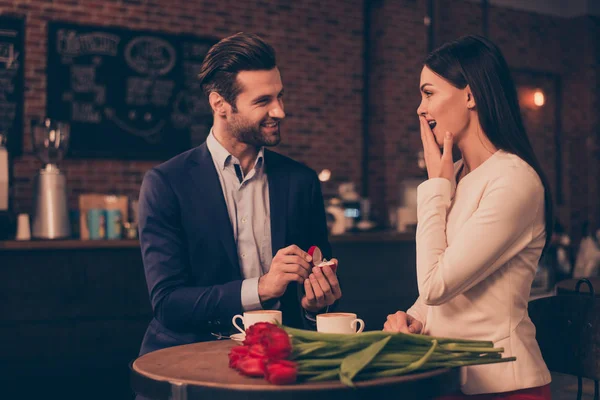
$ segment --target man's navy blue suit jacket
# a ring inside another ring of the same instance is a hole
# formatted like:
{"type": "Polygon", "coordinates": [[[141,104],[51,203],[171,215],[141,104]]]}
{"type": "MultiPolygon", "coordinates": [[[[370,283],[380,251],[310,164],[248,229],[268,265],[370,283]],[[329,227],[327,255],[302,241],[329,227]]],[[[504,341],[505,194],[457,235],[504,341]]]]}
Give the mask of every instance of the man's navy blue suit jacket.
{"type": "MultiPolygon", "coordinates": [[[[214,339],[210,332],[230,332],[232,316],[243,312],[241,301],[241,286],[243,278],[239,265],[236,245],[221,185],[210,154],[205,143],[150,170],[145,176],[140,190],[139,207],[139,234],[146,279],[154,316],[143,339],[140,355],[167,347],[214,339]]],[[[294,244],[306,251],[312,245],[319,246],[327,258],[331,257],[331,248],[328,239],[323,199],[317,174],[308,167],[272,151],[265,150],[265,165],[268,176],[272,243],[273,255],[281,248],[294,244]]],[[[292,282],[280,300],[284,325],[308,328],[300,305],[301,285],[292,282]]]]}

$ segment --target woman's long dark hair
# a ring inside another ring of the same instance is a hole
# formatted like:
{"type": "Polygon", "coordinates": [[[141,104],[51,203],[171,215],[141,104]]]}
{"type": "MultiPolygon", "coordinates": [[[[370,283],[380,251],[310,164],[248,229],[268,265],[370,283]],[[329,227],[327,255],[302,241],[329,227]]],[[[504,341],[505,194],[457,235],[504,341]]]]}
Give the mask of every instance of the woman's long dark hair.
{"type": "Polygon", "coordinates": [[[459,89],[464,89],[468,84],[474,97],[479,120],[483,130],[492,143],[498,148],[518,156],[530,165],[536,172],[540,178],[545,190],[545,212],[546,246],[550,243],[553,229],[553,206],[550,186],[534,152],[525,130],[521,115],[516,89],[507,64],[499,48],[489,40],[479,36],[464,36],[452,42],[447,43],[434,51],[426,58],[424,65],[459,89]]]}

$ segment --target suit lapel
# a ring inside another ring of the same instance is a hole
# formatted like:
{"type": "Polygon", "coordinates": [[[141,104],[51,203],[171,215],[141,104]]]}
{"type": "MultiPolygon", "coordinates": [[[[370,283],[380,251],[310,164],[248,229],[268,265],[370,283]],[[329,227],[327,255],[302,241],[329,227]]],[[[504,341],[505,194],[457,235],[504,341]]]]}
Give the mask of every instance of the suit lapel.
{"type": "Polygon", "coordinates": [[[193,151],[190,161],[191,166],[188,170],[194,183],[197,187],[197,193],[203,196],[202,203],[202,208],[211,214],[213,221],[213,226],[219,237],[225,249],[226,253],[233,268],[233,276],[241,280],[241,273],[239,263],[237,248],[234,238],[233,231],[222,189],[219,178],[209,151],[205,142],[193,151]]]}
{"type": "MultiPolygon", "coordinates": [[[[282,158],[276,153],[265,150],[265,163],[267,170],[269,189],[272,250],[273,256],[281,249],[289,245],[287,234],[287,223],[289,216],[288,208],[290,172],[281,162],[282,158]]],[[[295,282],[290,282],[284,294],[280,299],[284,325],[303,328],[301,308],[299,306],[299,299],[301,295],[301,287],[295,282]]]]}
{"type": "Polygon", "coordinates": [[[286,232],[287,230],[289,182],[289,171],[281,166],[277,154],[265,149],[265,164],[267,172],[269,191],[271,230],[272,254],[275,255],[277,251],[286,246],[287,242],[286,232]]]}

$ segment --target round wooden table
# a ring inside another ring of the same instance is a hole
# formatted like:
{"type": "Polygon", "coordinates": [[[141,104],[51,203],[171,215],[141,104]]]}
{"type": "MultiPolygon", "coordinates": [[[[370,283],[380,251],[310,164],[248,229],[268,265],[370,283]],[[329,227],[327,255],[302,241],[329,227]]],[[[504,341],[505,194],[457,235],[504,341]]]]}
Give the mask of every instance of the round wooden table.
{"type": "Polygon", "coordinates": [[[131,384],[134,391],[143,396],[154,399],[192,400],[199,399],[247,399],[284,400],[381,399],[399,398],[406,399],[426,399],[456,392],[460,385],[460,372],[459,368],[441,369],[397,377],[382,378],[365,381],[358,381],[355,388],[349,388],[338,381],[320,382],[308,382],[290,385],[273,385],[260,378],[251,378],[243,376],[228,366],[228,351],[237,344],[229,339],[220,341],[197,343],[159,350],[139,357],[131,364],[131,384]]]}

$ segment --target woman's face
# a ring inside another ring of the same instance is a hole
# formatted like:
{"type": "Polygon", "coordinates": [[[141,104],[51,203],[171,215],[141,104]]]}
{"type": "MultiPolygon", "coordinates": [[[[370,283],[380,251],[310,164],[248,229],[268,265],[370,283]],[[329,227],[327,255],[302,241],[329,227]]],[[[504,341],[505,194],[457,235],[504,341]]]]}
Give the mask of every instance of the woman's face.
{"type": "Polygon", "coordinates": [[[462,89],[457,88],[425,66],[421,72],[420,87],[422,100],[417,110],[418,115],[424,117],[428,122],[435,136],[437,143],[442,147],[445,133],[447,130],[453,134],[455,143],[459,140],[469,124],[470,110],[475,105],[469,87],[462,89]]]}

